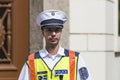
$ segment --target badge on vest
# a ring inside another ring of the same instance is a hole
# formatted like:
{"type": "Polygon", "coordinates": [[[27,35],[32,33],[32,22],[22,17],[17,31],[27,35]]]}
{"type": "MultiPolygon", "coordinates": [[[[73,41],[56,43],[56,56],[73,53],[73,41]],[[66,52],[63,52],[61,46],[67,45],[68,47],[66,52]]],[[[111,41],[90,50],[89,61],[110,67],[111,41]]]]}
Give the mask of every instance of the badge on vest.
{"type": "Polygon", "coordinates": [[[47,74],[47,71],[40,71],[42,72],[37,72],[37,74],[47,74]]]}
{"type": "Polygon", "coordinates": [[[68,70],[64,70],[66,69],[62,70],[55,70],[54,73],[56,75],[61,75],[68,74],[68,70]]]}
{"type": "Polygon", "coordinates": [[[44,76],[38,76],[38,80],[47,80],[47,75],[42,75],[44,76]]]}
{"type": "Polygon", "coordinates": [[[79,73],[82,80],[87,80],[87,79],[89,76],[88,71],[86,67],[83,67],[79,69],[79,73]]]}

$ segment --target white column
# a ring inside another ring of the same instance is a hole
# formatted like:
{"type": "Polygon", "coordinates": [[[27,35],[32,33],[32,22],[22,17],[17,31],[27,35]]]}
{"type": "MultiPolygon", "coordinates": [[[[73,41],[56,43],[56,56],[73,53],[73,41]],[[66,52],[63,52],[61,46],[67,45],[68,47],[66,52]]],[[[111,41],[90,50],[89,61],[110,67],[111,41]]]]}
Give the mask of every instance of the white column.
{"type": "MultiPolygon", "coordinates": [[[[109,80],[111,79],[107,77],[112,74],[107,74],[110,73],[106,71],[110,71],[106,68],[111,65],[111,62],[107,63],[113,56],[114,58],[114,4],[115,6],[114,2],[111,1],[113,0],[70,0],[70,38],[70,48],[78,51],[82,54],[87,64],[90,69],[94,80],[109,80]],[[110,56],[108,55],[111,54],[110,56]]],[[[113,78],[115,78],[115,76],[110,76],[113,78]]],[[[113,63],[115,61],[114,59],[113,63]]],[[[113,68],[108,68],[111,69],[113,68]]]]}

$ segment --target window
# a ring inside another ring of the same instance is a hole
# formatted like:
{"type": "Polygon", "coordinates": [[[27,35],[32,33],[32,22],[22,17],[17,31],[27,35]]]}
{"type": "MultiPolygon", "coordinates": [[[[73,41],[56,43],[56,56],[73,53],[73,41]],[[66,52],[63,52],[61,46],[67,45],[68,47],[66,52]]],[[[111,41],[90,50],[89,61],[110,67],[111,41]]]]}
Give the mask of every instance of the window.
{"type": "Polygon", "coordinates": [[[9,2],[0,2],[0,64],[5,63],[3,64],[7,63],[7,64],[11,62],[11,38],[12,40],[11,31],[11,3],[9,2]]]}

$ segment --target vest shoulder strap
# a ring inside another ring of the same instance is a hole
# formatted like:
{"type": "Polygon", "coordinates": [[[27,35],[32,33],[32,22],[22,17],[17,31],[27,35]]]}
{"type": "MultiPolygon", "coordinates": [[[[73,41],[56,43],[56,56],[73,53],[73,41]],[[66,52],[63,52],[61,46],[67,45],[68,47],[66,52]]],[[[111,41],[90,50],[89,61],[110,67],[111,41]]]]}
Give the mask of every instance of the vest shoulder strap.
{"type": "Polygon", "coordinates": [[[30,76],[30,80],[36,80],[35,68],[34,57],[34,53],[33,53],[28,56],[29,66],[30,76]]]}
{"type": "Polygon", "coordinates": [[[70,73],[70,80],[74,80],[75,76],[75,59],[76,61],[75,57],[78,57],[80,53],[78,52],[73,51],[71,50],[65,49],[64,54],[65,52],[65,55],[69,57],[69,61],[70,67],[69,65],[70,73]]]}
{"type": "Polygon", "coordinates": [[[75,74],[75,52],[71,50],[69,50],[69,58],[70,70],[70,80],[74,80],[75,74]]]}
{"type": "Polygon", "coordinates": [[[66,49],[64,51],[65,56],[69,56],[69,51],[73,51],[75,55],[75,57],[78,57],[80,53],[72,50],[66,49]]]}

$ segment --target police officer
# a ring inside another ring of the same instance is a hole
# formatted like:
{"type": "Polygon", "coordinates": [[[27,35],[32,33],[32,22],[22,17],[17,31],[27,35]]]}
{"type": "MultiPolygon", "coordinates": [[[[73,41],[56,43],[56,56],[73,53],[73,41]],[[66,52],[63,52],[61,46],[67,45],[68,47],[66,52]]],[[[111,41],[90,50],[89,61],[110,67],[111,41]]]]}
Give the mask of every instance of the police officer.
{"type": "Polygon", "coordinates": [[[65,23],[67,19],[67,15],[62,11],[58,10],[48,10],[41,12],[37,17],[37,23],[40,27],[46,43],[45,48],[42,49],[35,53],[30,54],[26,60],[26,61],[23,67],[18,80],[92,80],[89,78],[91,78],[88,70],[82,57],[81,56],[80,52],[79,54],[78,52],[63,48],[59,43],[61,37],[62,31],[62,30],[64,27],[64,23],[65,23]]]}

